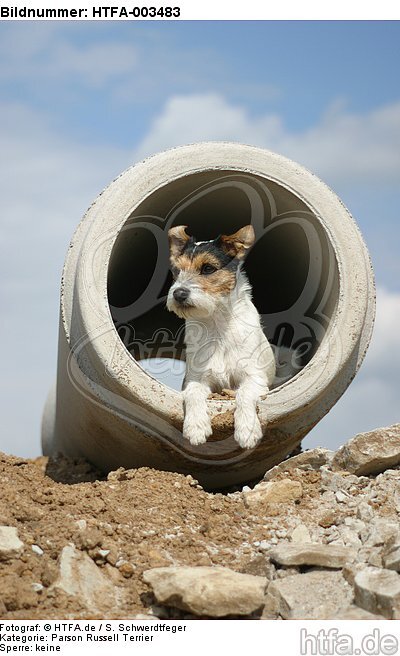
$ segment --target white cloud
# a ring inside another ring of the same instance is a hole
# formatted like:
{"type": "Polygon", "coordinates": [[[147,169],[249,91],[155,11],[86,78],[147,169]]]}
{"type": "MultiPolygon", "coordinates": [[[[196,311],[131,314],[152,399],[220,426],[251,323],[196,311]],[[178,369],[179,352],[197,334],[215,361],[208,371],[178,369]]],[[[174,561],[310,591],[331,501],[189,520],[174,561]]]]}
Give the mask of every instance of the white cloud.
{"type": "Polygon", "coordinates": [[[172,146],[199,141],[212,140],[231,140],[266,147],[296,160],[332,183],[339,181],[351,184],[358,181],[380,184],[397,184],[400,171],[400,102],[365,113],[350,112],[340,105],[333,105],[313,128],[297,132],[289,130],[278,115],[270,113],[260,116],[252,116],[246,107],[229,103],[221,94],[176,95],[169,98],[160,114],[154,121],[149,131],[135,151],[135,158],[140,158],[172,146]]]}
{"type": "MultiPolygon", "coordinates": [[[[400,399],[400,332],[399,328],[400,318],[400,293],[393,293],[383,288],[379,288],[377,298],[377,313],[373,337],[364,368],[361,371],[364,377],[367,373],[372,378],[378,378],[393,386],[398,389],[398,399],[400,399]]],[[[400,403],[399,405],[399,416],[400,414],[400,403]]]]}
{"type": "Polygon", "coordinates": [[[252,119],[245,107],[229,104],[222,96],[212,93],[170,97],[166,103],[162,112],[155,120],[148,133],[139,145],[135,152],[135,159],[140,158],[164,149],[181,144],[204,140],[228,140],[239,141],[261,145],[261,141],[269,138],[273,135],[280,136],[283,132],[281,119],[275,115],[268,115],[260,119],[252,119]]]}
{"type": "Polygon", "coordinates": [[[71,40],[61,27],[45,24],[25,25],[20,23],[6,30],[0,43],[0,57],[3,62],[0,72],[0,79],[23,79],[26,83],[31,77],[37,85],[44,78],[50,90],[52,83],[58,83],[60,79],[71,78],[75,83],[80,81],[93,88],[101,87],[128,75],[137,70],[138,62],[138,51],[130,42],[107,41],[79,43],[71,40]]]}
{"type": "Polygon", "coordinates": [[[304,441],[305,448],[319,445],[335,449],[356,433],[371,430],[378,427],[400,422],[400,332],[397,327],[400,320],[400,293],[395,293],[383,288],[377,288],[377,312],[372,340],[364,362],[358,374],[346,392],[330,412],[317,426],[304,441]]]}
{"type": "Polygon", "coordinates": [[[58,134],[45,114],[37,112],[19,103],[0,103],[0,136],[2,147],[0,189],[3,206],[2,219],[2,227],[12,230],[20,221],[22,226],[35,221],[39,230],[46,222],[46,230],[52,231],[62,218],[73,224],[77,208],[82,211],[92,199],[91,194],[100,192],[99,185],[108,183],[111,176],[119,174],[122,160],[128,165],[128,157],[123,150],[101,146],[86,146],[58,134]]]}

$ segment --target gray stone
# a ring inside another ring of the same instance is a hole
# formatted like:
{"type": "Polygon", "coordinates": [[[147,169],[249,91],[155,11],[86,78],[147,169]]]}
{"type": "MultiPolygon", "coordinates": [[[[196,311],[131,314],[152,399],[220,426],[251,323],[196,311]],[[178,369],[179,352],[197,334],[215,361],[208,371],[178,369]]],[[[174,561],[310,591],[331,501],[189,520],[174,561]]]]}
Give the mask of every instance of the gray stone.
{"type": "Polygon", "coordinates": [[[324,544],[310,544],[291,544],[282,544],[271,550],[268,554],[271,560],[281,565],[288,566],[318,566],[336,569],[340,569],[348,562],[352,562],[355,557],[355,551],[347,547],[335,546],[324,544]]]}
{"type": "Polygon", "coordinates": [[[385,620],[381,615],[371,613],[353,604],[347,608],[343,609],[331,617],[325,619],[344,620],[385,620]]]}
{"type": "Polygon", "coordinates": [[[358,562],[363,563],[365,568],[365,563],[373,564],[374,566],[378,566],[383,567],[381,555],[381,547],[368,547],[362,546],[358,551],[357,558],[358,562]]]}
{"type": "Polygon", "coordinates": [[[305,524],[298,524],[293,530],[290,535],[290,539],[292,543],[307,543],[311,542],[311,538],[309,530],[305,524]]]}
{"type": "Polygon", "coordinates": [[[352,586],[354,586],[354,581],[355,577],[359,572],[365,570],[366,564],[357,560],[357,562],[350,563],[346,563],[342,570],[342,574],[347,582],[352,586]]]}
{"type": "Polygon", "coordinates": [[[290,576],[301,573],[298,567],[284,567],[284,568],[276,570],[275,577],[275,579],[283,579],[287,577],[288,576],[290,576]]]}
{"type": "Polygon", "coordinates": [[[19,538],[17,528],[8,526],[0,526],[0,561],[3,561],[19,557],[24,549],[24,544],[19,538]]]}
{"type": "Polygon", "coordinates": [[[332,546],[346,547],[344,540],[340,537],[337,537],[337,538],[330,540],[329,539],[329,544],[332,546]]]}
{"type": "Polygon", "coordinates": [[[364,529],[365,531],[365,522],[360,519],[359,519],[352,517],[345,517],[344,520],[344,525],[350,529],[354,531],[355,535],[359,536],[364,529]]]}
{"type": "Polygon", "coordinates": [[[262,505],[268,505],[278,503],[287,503],[295,500],[301,498],[303,491],[301,483],[298,481],[293,481],[290,479],[283,479],[278,481],[266,482],[262,482],[255,486],[254,489],[244,492],[243,493],[244,501],[247,507],[262,505]]]}
{"type": "Polygon", "coordinates": [[[346,470],[357,475],[364,475],[377,474],[400,464],[400,424],[395,424],[391,426],[377,429],[373,431],[358,434],[341,447],[334,456],[331,463],[332,469],[339,469],[346,470]]]}
{"type": "Polygon", "coordinates": [[[394,539],[398,536],[400,537],[400,526],[398,522],[393,521],[380,517],[374,517],[371,521],[361,533],[360,536],[363,543],[366,547],[371,547],[383,545],[394,539]]]}
{"type": "Polygon", "coordinates": [[[386,569],[382,569],[374,567],[367,567],[356,574],[354,581],[355,603],[362,608],[372,613],[377,613],[382,615],[388,619],[400,619],[400,576],[397,572],[386,569]]]}
{"type": "Polygon", "coordinates": [[[374,513],[373,509],[368,502],[364,501],[362,501],[358,504],[357,509],[357,518],[365,522],[370,521],[374,515],[374,513]]]}
{"type": "Polygon", "coordinates": [[[347,582],[339,571],[316,571],[300,574],[296,574],[278,581],[274,581],[269,585],[266,597],[265,614],[270,617],[280,616],[284,619],[324,619],[334,616],[340,611],[351,604],[353,595],[351,586],[347,582]]]}
{"type": "Polygon", "coordinates": [[[34,581],[31,585],[33,591],[37,592],[41,592],[44,588],[44,587],[41,583],[35,582],[34,581]]]}
{"type": "Polygon", "coordinates": [[[248,615],[263,607],[267,580],[263,577],[239,573],[223,567],[210,567],[206,566],[192,567],[188,566],[176,567],[172,566],[151,569],[143,572],[143,578],[152,588],[157,601],[166,605],[182,609],[200,616],[221,617],[232,615],[248,615]]]}
{"type": "Polygon", "coordinates": [[[368,564],[376,567],[382,568],[383,566],[382,554],[380,549],[375,549],[373,548],[367,560],[368,564]]]}
{"type": "Polygon", "coordinates": [[[267,471],[264,477],[263,481],[269,481],[273,479],[282,472],[288,472],[296,468],[307,470],[313,469],[318,470],[323,465],[329,464],[334,454],[334,452],[324,448],[315,448],[303,452],[284,461],[267,471]]]}
{"type": "MultiPolygon", "coordinates": [[[[332,471],[330,467],[322,466],[320,470],[321,478],[321,489],[324,491],[329,491],[335,493],[334,497],[336,500],[336,493],[339,492],[342,494],[347,491],[355,484],[359,482],[358,477],[348,472],[342,472],[332,471]]],[[[331,495],[330,498],[334,498],[331,495]]]]}
{"type": "Polygon", "coordinates": [[[395,544],[389,545],[385,548],[385,552],[383,556],[383,564],[385,568],[399,572],[400,572],[400,543],[398,542],[393,543],[395,544]]]}
{"type": "Polygon", "coordinates": [[[353,526],[339,525],[338,530],[339,534],[344,543],[348,547],[352,547],[357,550],[363,545],[356,531],[353,526]]]}
{"type": "Polygon", "coordinates": [[[59,561],[59,575],[57,579],[51,587],[63,590],[66,594],[76,597],[82,605],[93,611],[97,611],[108,610],[114,608],[118,605],[119,595],[118,589],[111,583],[87,554],[78,550],[72,545],[68,545],[63,548],[59,561]]]}
{"type": "Polygon", "coordinates": [[[240,571],[242,573],[254,576],[260,576],[269,580],[272,580],[275,576],[275,566],[271,563],[269,558],[263,554],[259,554],[250,560],[242,566],[240,571]]]}

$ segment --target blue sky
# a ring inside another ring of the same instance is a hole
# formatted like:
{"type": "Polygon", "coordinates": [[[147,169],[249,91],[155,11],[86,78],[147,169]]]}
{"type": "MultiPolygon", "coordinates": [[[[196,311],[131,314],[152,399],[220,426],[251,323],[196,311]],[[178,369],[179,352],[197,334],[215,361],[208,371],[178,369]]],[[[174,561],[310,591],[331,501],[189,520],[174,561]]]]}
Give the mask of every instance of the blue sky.
{"type": "Polygon", "coordinates": [[[60,23],[41,22],[2,24],[1,29],[4,54],[11,64],[2,74],[4,82],[3,95],[17,100],[28,99],[32,106],[50,116],[55,126],[88,143],[99,140],[124,147],[128,138],[132,142],[140,138],[171,94],[219,92],[231,102],[245,104],[253,117],[268,111],[277,111],[289,128],[299,130],[312,126],[331,103],[341,101],[351,110],[361,112],[398,100],[398,87],[395,63],[400,57],[399,24],[394,22],[204,22],[156,24],[131,24],[106,22],[60,23]],[[20,39],[18,50],[13,46],[20,39]]]}
{"type": "Polygon", "coordinates": [[[0,196],[2,205],[0,226],[2,250],[0,288],[2,308],[3,370],[0,399],[3,422],[2,450],[24,455],[38,455],[40,417],[44,398],[55,374],[60,274],[68,242],[86,207],[117,174],[143,156],[182,143],[211,139],[231,139],[266,147],[297,160],[315,172],[337,192],[357,219],[372,255],[378,287],[378,312],[376,336],[364,367],[342,400],[304,443],[335,446],[355,432],[398,421],[400,339],[396,323],[400,318],[399,214],[400,146],[400,85],[397,65],[400,60],[400,24],[396,22],[203,22],[184,23],[56,22],[14,22],[0,24],[0,121],[1,157],[0,196]]]}

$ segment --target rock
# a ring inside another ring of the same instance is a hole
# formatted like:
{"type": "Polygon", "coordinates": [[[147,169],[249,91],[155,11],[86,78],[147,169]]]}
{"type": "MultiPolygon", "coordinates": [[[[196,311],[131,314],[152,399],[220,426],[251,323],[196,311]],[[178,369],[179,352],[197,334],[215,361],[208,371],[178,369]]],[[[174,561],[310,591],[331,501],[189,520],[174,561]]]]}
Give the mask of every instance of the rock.
{"type": "Polygon", "coordinates": [[[170,562],[166,556],[157,549],[149,548],[147,555],[149,566],[152,568],[168,566],[170,562]]]}
{"type": "Polygon", "coordinates": [[[373,431],[358,434],[341,447],[333,457],[331,465],[332,469],[336,469],[346,470],[357,475],[364,475],[377,474],[400,464],[400,424],[395,424],[389,427],[377,429],[373,431]]]}
{"type": "Polygon", "coordinates": [[[306,543],[311,542],[311,538],[309,530],[305,524],[298,524],[293,530],[290,535],[290,539],[292,543],[306,543]]]}
{"type": "Polygon", "coordinates": [[[340,620],[383,620],[384,618],[380,615],[371,613],[353,604],[346,608],[341,610],[332,616],[325,619],[340,620]]]}
{"type": "Polygon", "coordinates": [[[102,533],[97,529],[88,529],[84,530],[81,530],[78,536],[76,536],[76,541],[77,546],[86,550],[91,550],[102,545],[103,537],[102,533]]]}
{"type": "Polygon", "coordinates": [[[358,504],[357,509],[357,517],[361,520],[365,522],[369,521],[373,518],[374,514],[374,512],[371,506],[366,501],[362,501],[358,504]]]}
{"type": "Polygon", "coordinates": [[[250,560],[241,567],[241,572],[247,574],[255,576],[260,576],[265,578],[269,580],[273,579],[275,575],[275,568],[268,557],[260,554],[250,560]]]}
{"type": "Polygon", "coordinates": [[[343,493],[348,491],[351,487],[359,482],[359,478],[353,474],[346,472],[336,472],[325,466],[322,466],[320,470],[321,478],[321,490],[326,491],[335,492],[334,498],[336,499],[336,493],[338,492],[343,493]]]}
{"type": "Polygon", "coordinates": [[[262,482],[257,485],[251,490],[243,492],[244,501],[247,506],[257,505],[259,504],[268,505],[276,503],[287,503],[295,500],[301,498],[303,491],[301,483],[290,479],[283,479],[278,481],[268,482],[262,482]]]}
{"type": "Polygon", "coordinates": [[[362,542],[354,528],[344,525],[340,525],[338,528],[338,532],[341,539],[346,547],[353,547],[356,551],[362,546],[362,542]]]}
{"type": "Polygon", "coordinates": [[[266,472],[263,479],[265,481],[270,481],[276,477],[279,473],[286,472],[298,468],[305,470],[309,470],[311,469],[318,470],[323,465],[329,464],[335,452],[322,448],[315,448],[303,452],[284,461],[275,466],[266,472]]]}
{"type": "Polygon", "coordinates": [[[329,540],[329,544],[333,546],[337,546],[342,547],[346,546],[343,539],[339,537],[340,538],[337,538],[329,540]]]}
{"type": "Polygon", "coordinates": [[[58,577],[51,587],[62,590],[66,593],[77,598],[82,605],[93,611],[100,611],[115,608],[118,604],[118,590],[101,572],[101,571],[89,556],[85,553],[78,550],[72,545],[68,545],[63,548],[59,561],[59,572],[58,577]]]}
{"type": "Polygon", "coordinates": [[[319,519],[318,523],[321,527],[326,528],[333,526],[339,522],[341,518],[341,514],[337,510],[336,508],[330,508],[327,510],[325,510],[319,519]]]}
{"type": "Polygon", "coordinates": [[[400,619],[400,575],[395,571],[373,567],[367,567],[355,575],[354,581],[355,603],[362,608],[372,613],[377,613],[382,615],[388,619],[400,619]]]}
{"type": "Polygon", "coordinates": [[[355,577],[359,572],[364,570],[366,566],[365,563],[357,561],[352,563],[346,563],[342,570],[342,574],[346,581],[352,586],[354,586],[354,581],[355,577]]]}
{"type": "Polygon", "coordinates": [[[298,567],[287,567],[280,569],[276,570],[275,578],[278,579],[283,579],[287,577],[288,576],[290,576],[301,573],[298,567]]]}
{"type": "Polygon", "coordinates": [[[41,592],[44,588],[44,587],[41,583],[35,582],[34,581],[31,585],[33,591],[36,592],[41,592]]]}
{"type": "Polygon", "coordinates": [[[352,517],[345,517],[344,520],[344,525],[348,527],[349,529],[353,530],[355,535],[359,536],[364,529],[365,531],[365,522],[360,519],[352,517]]]}
{"type": "Polygon", "coordinates": [[[269,551],[269,550],[271,547],[271,542],[270,542],[266,540],[261,540],[257,548],[258,551],[263,553],[264,552],[269,551]]]}
{"type": "Polygon", "coordinates": [[[381,553],[379,553],[379,551],[375,549],[376,550],[372,550],[369,556],[367,561],[369,565],[370,565],[381,568],[383,567],[383,562],[381,553]]]}
{"type": "Polygon", "coordinates": [[[334,546],[326,544],[305,544],[282,544],[271,550],[268,555],[272,561],[284,566],[317,566],[338,569],[342,568],[347,562],[352,562],[355,558],[355,551],[347,547],[334,546]]]}
{"type": "Polygon", "coordinates": [[[340,538],[341,538],[346,546],[352,547],[358,551],[362,546],[362,542],[359,536],[365,531],[366,527],[365,523],[362,521],[353,517],[345,517],[343,522],[337,527],[340,538]]]}
{"type": "Polygon", "coordinates": [[[120,466],[119,468],[108,473],[107,480],[112,482],[117,481],[121,481],[132,480],[136,474],[135,470],[129,469],[128,470],[120,466]]]}
{"type": "Polygon", "coordinates": [[[393,570],[400,572],[400,544],[399,540],[389,540],[384,549],[383,560],[383,566],[388,569],[393,570]]]}
{"type": "Polygon", "coordinates": [[[281,580],[274,581],[269,585],[266,599],[264,616],[280,616],[284,619],[325,619],[332,616],[336,616],[341,609],[346,608],[352,603],[352,587],[347,583],[341,573],[337,571],[312,571],[304,574],[295,574],[281,580]]]}
{"type": "Polygon", "coordinates": [[[17,528],[9,526],[0,526],[0,561],[5,561],[10,559],[19,557],[22,553],[24,548],[23,542],[19,539],[18,534],[17,528]]]}
{"type": "Polygon", "coordinates": [[[385,518],[379,517],[375,517],[367,524],[365,529],[361,532],[360,536],[363,543],[366,547],[370,547],[383,545],[394,539],[398,536],[400,537],[400,527],[398,522],[391,521],[385,518]]]}
{"type": "Polygon", "coordinates": [[[146,570],[143,574],[143,578],[152,588],[158,602],[194,613],[201,616],[220,617],[231,615],[248,615],[263,607],[266,581],[263,577],[238,573],[223,567],[192,567],[188,566],[176,567],[172,566],[146,570]]]}
{"type": "Polygon", "coordinates": [[[125,561],[121,562],[123,563],[117,563],[117,567],[119,571],[125,578],[129,578],[132,577],[135,571],[135,568],[132,563],[125,561]]]}

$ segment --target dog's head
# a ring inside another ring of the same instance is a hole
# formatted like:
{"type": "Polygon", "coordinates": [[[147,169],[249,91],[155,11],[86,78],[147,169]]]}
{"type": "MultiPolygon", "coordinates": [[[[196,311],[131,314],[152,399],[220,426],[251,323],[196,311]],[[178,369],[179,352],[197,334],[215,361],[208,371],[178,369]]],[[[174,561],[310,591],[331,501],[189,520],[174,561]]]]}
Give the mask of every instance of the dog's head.
{"type": "Polygon", "coordinates": [[[254,231],[252,225],[247,225],[231,235],[222,235],[213,240],[198,242],[186,233],[186,226],[178,226],[170,229],[168,233],[170,250],[170,259],[174,282],[169,291],[167,302],[167,308],[182,318],[204,318],[212,314],[222,300],[226,298],[235,287],[237,278],[237,270],[255,239],[254,231]]]}

